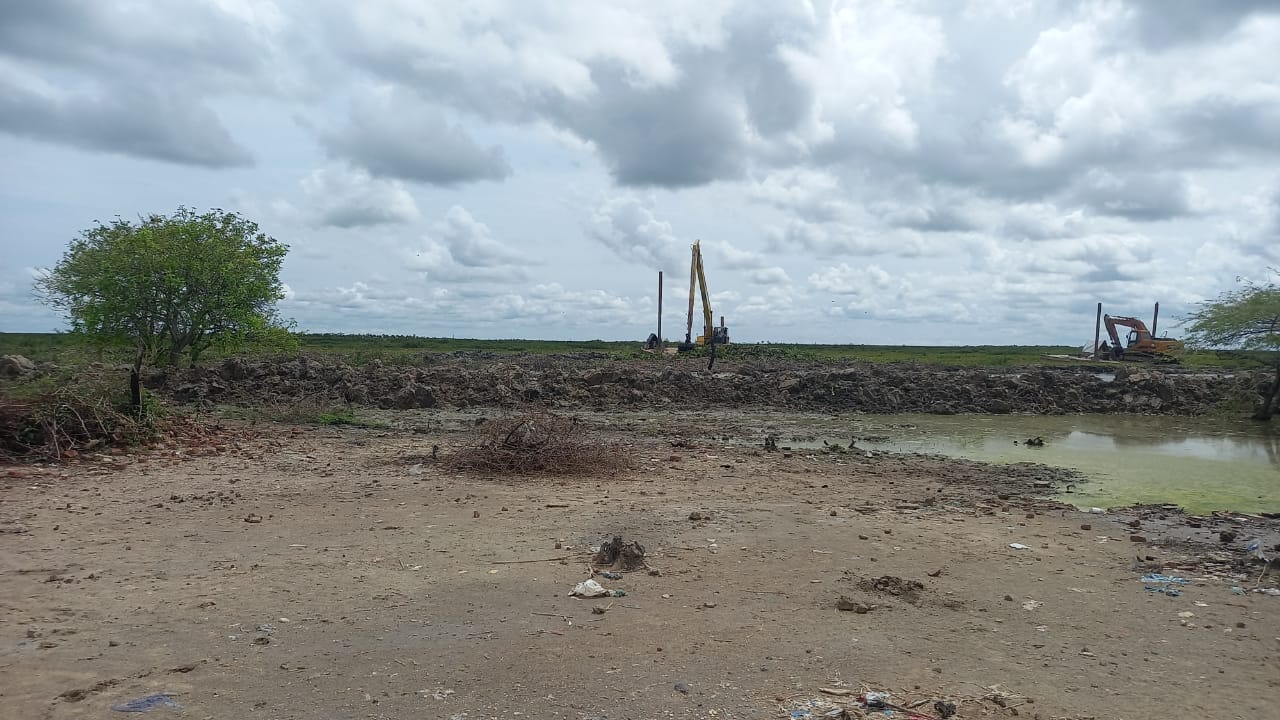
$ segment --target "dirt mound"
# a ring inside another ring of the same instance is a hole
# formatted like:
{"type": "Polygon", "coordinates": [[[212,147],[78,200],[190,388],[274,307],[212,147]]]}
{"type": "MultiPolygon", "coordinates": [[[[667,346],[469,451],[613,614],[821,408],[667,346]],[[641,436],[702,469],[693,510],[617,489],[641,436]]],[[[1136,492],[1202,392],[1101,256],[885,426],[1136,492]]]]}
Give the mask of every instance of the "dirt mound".
{"type": "Polygon", "coordinates": [[[864,578],[857,583],[858,588],[866,592],[887,595],[900,598],[914,605],[920,601],[924,586],[920,581],[906,580],[895,576],[887,575],[875,578],[864,578]]]}
{"type": "Polygon", "coordinates": [[[265,399],[312,399],[396,409],[536,406],[567,409],[656,408],[671,406],[784,408],[830,412],[902,413],[1133,413],[1195,415],[1211,412],[1226,399],[1257,393],[1258,379],[1246,373],[1237,376],[1143,369],[1118,373],[1114,381],[1087,368],[967,369],[900,364],[785,362],[720,363],[717,372],[707,372],[702,364],[677,357],[616,363],[589,356],[498,356],[482,358],[452,355],[427,355],[410,365],[387,365],[377,361],[356,367],[328,358],[301,357],[282,361],[229,360],[216,368],[156,371],[147,378],[147,385],[183,401],[259,404],[265,399]]]}

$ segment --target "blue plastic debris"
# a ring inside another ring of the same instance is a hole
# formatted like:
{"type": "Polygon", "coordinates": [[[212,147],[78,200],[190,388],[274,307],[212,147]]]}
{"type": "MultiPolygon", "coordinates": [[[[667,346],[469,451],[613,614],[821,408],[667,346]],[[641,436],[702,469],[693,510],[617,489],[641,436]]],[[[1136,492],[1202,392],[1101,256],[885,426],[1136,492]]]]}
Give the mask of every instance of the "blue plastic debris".
{"type": "Polygon", "coordinates": [[[1141,580],[1144,584],[1144,589],[1149,592],[1166,595],[1172,597],[1177,597],[1181,595],[1181,591],[1174,586],[1179,585],[1188,585],[1190,581],[1181,577],[1153,573],[1153,574],[1144,575],[1141,580]]]}
{"type": "Polygon", "coordinates": [[[1175,576],[1169,576],[1161,574],[1148,574],[1141,577],[1141,582],[1148,584],[1170,584],[1187,585],[1190,581],[1184,578],[1175,576]]]}
{"type": "Polygon", "coordinates": [[[617,572],[609,571],[600,571],[599,574],[603,577],[607,579],[614,580],[618,580],[623,578],[622,574],[617,572]]]}
{"type": "Polygon", "coordinates": [[[156,694],[126,702],[112,705],[111,710],[119,712],[147,712],[160,707],[180,709],[181,705],[174,701],[171,695],[165,694],[156,694]]]}

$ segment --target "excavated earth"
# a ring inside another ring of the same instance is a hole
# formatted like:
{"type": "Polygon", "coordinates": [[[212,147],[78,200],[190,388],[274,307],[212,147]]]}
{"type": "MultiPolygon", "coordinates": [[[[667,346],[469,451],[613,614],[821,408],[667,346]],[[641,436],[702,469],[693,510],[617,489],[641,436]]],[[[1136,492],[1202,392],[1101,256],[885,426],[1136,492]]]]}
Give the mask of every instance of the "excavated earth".
{"type": "Polygon", "coordinates": [[[179,401],[244,404],[304,399],[394,409],[540,406],[563,409],[643,409],[669,407],[728,408],[769,408],[812,411],[887,413],[1126,413],[1197,415],[1213,412],[1224,398],[1257,396],[1267,385],[1264,375],[1207,373],[1122,367],[1106,373],[1093,368],[1034,367],[1001,369],[952,368],[905,363],[887,364],[812,362],[721,362],[710,372],[701,358],[662,357],[630,362],[611,361],[605,356],[508,356],[483,353],[424,355],[413,365],[371,363],[356,367],[334,359],[307,357],[283,361],[228,360],[214,368],[154,371],[145,382],[179,401]]]}

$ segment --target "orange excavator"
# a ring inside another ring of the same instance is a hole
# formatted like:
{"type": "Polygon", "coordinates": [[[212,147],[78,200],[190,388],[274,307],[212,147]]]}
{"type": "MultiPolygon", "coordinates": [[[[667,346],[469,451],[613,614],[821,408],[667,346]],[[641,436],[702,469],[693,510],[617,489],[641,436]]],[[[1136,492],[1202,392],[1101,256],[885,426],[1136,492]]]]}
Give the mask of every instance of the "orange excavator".
{"type": "Polygon", "coordinates": [[[1147,362],[1159,362],[1174,363],[1178,362],[1177,356],[1185,347],[1183,342],[1169,337],[1154,337],[1142,320],[1133,317],[1104,315],[1103,320],[1111,343],[1109,347],[1105,342],[1099,347],[1099,356],[1117,360],[1147,362]],[[1123,344],[1117,327],[1131,328],[1123,344]]]}

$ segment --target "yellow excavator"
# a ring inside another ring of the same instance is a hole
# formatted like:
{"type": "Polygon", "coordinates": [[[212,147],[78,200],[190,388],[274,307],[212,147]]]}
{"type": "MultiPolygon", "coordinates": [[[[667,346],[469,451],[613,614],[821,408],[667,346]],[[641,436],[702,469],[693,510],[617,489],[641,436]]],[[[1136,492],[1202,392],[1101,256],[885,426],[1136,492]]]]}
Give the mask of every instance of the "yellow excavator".
{"type": "Polygon", "coordinates": [[[730,340],[723,318],[719,326],[715,327],[700,247],[700,241],[695,241],[692,245],[692,253],[687,327],[684,342],[678,345],[678,350],[684,352],[701,346],[729,344],[730,340]],[[695,300],[695,285],[700,291],[704,321],[703,334],[694,339],[692,334],[695,300]]]}
{"type": "Polygon", "coordinates": [[[1133,317],[1104,315],[1103,320],[1111,342],[1110,347],[1104,342],[1099,348],[1099,355],[1115,360],[1175,363],[1179,361],[1176,355],[1185,349],[1184,342],[1168,337],[1154,337],[1142,320],[1133,317]],[[1122,344],[1117,327],[1120,326],[1130,328],[1126,341],[1122,344]]]}

